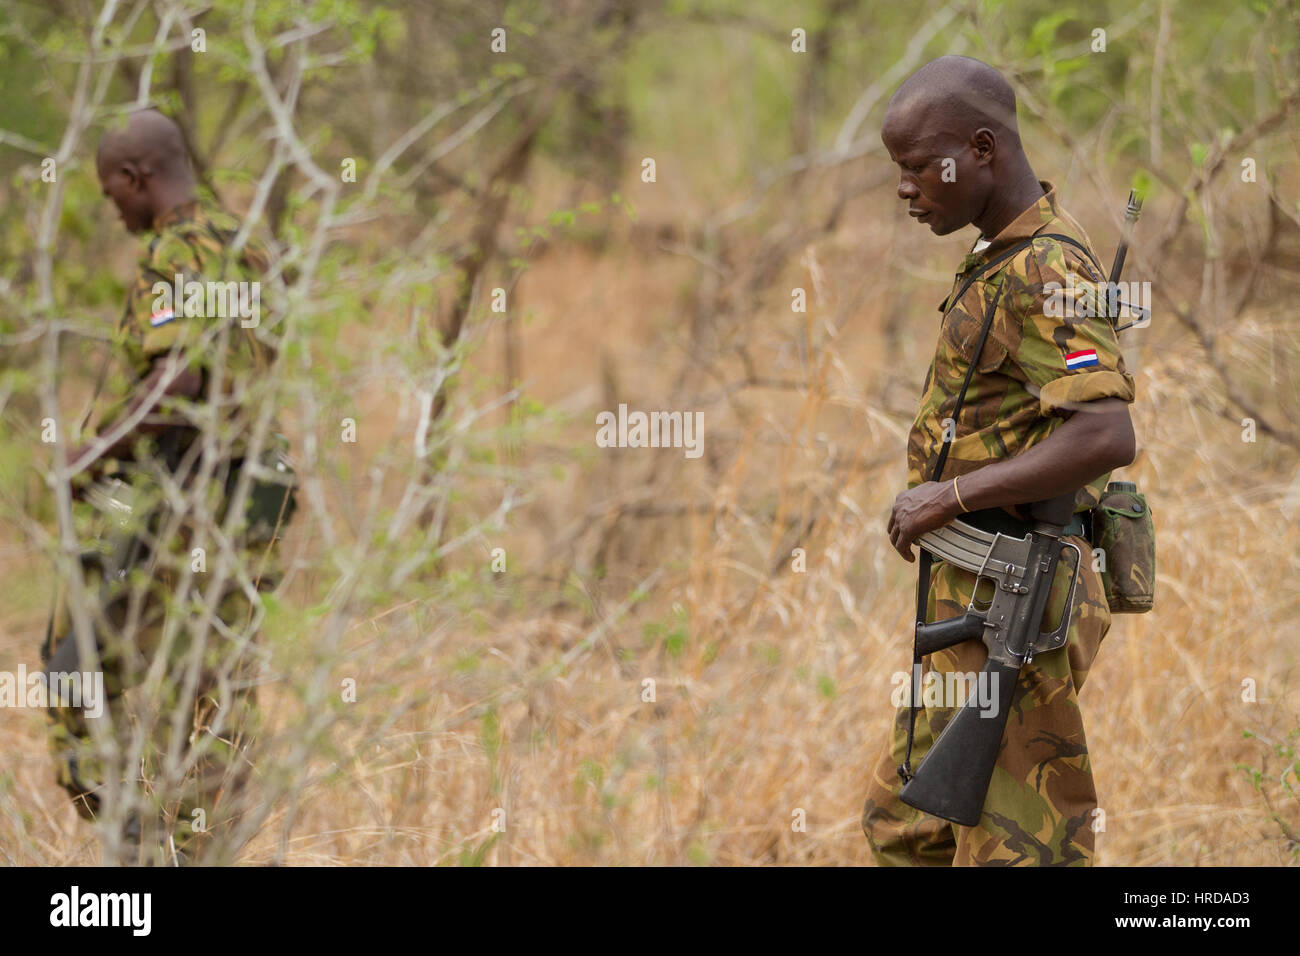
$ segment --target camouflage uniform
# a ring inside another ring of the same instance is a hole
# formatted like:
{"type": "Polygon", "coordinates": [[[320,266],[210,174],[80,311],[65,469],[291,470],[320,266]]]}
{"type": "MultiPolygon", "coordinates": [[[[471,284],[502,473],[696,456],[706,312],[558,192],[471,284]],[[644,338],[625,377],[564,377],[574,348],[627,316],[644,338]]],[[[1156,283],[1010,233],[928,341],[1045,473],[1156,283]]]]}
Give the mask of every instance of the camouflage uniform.
{"type": "MultiPolygon", "coordinates": [[[[951,445],[941,482],[1022,452],[1049,436],[1075,404],[1112,397],[1131,403],[1135,392],[1096,286],[1106,279],[1074,246],[1043,237],[973,283],[944,321],[908,443],[909,489],[925,482],[934,467],[967,367],[978,360],[958,421],[950,425],[951,445]],[[1067,270],[1080,290],[1074,304],[1101,313],[1102,317],[1057,317],[1047,314],[1052,282],[1065,287],[1067,270]],[[995,302],[994,318],[981,356],[970,356],[988,309],[995,302]],[[1069,368],[1065,356],[1095,349],[1096,361],[1069,368]]],[[[1111,622],[1100,574],[1091,568],[1091,546],[1084,537],[1067,536],[1084,554],[1066,648],[1036,656],[1022,671],[979,826],[965,827],[922,813],[897,799],[909,718],[906,702],[897,712],[889,740],[872,773],[861,822],[877,862],[883,865],[1091,865],[1094,848],[1093,813],[1097,803],[1077,696],[1111,622]]],[[[1058,206],[1053,186],[1043,183],[1046,194],[981,249],[966,256],[949,298],[973,270],[1031,235],[1057,232],[1092,247],[1080,226],[1058,206]]],[[[936,559],[932,568],[926,620],[930,622],[965,613],[975,582],[975,575],[936,559]]],[[[987,656],[982,641],[970,640],[923,659],[924,672],[980,672],[987,656]]],[[[955,711],[953,707],[918,707],[912,766],[917,766],[955,711]]],[[[1065,603],[1070,562],[1063,561],[1051,592],[1048,622],[1058,622],[1065,603]]],[[[1096,504],[1110,475],[1102,475],[1077,494],[1076,512],[1096,504]]]]}
{"type": "MultiPolygon", "coordinates": [[[[147,856],[171,834],[182,859],[195,857],[206,835],[229,823],[226,814],[250,770],[245,752],[257,721],[249,653],[233,649],[246,632],[255,610],[247,587],[232,575],[215,603],[218,623],[205,627],[194,620],[213,575],[195,572],[186,593],[176,593],[198,543],[215,560],[219,544],[192,514],[175,515],[159,503],[159,472],[169,472],[191,491],[201,478],[201,431],[173,412],[177,424],[165,434],[138,444],[134,462],[106,465],[132,484],[120,489],[134,500],[134,524],[127,528],[99,519],[93,532],[110,553],[87,565],[86,585],[98,602],[95,639],[104,675],[107,705],[119,742],[125,747],[132,723],[140,720],[123,694],[142,680],[164,643],[169,666],[163,679],[161,707],[140,765],[140,787],[155,800],[157,813],[137,814],[128,830],[147,856]],[[160,794],[155,778],[170,737],[171,714],[178,706],[191,713],[183,725],[182,760],[190,761],[184,781],[160,794]],[[134,598],[126,581],[105,582],[107,567],[122,568],[147,579],[134,598]],[[198,664],[198,682],[191,693],[184,690],[192,649],[198,664]],[[169,616],[183,621],[170,641],[163,636],[169,616]],[[202,808],[205,826],[196,828],[194,810],[202,808]]],[[[190,282],[254,283],[266,269],[265,253],[251,242],[235,257],[226,251],[240,224],[228,215],[195,202],[176,207],[158,223],[115,331],[114,349],[130,386],[100,414],[99,434],[109,430],[154,365],[175,351],[203,371],[203,387],[195,402],[207,402],[212,375],[220,375],[221,410],[215,431],[218,464],[208,481],[209,500],[219,527],[244,458],[246,423],[231,397],[266,375],[276,351],[256,328],[246,328],[229,309],[212,310],[210,300],[197,312],[183,300],[161,309],[154,285],[190,282]]],[[[97,760],[88,720],[80,708],[51,706],[51,739],[59,782],[72,794],[79,813],[92,819],[100,807],[107,770],[97,760]]],[[[275,584],[274,542],[292,511],[291,493],[259,481],[232,543],[251,568],[252,588],[263,591],[275,584]]],[[[48,671],[81,670],[64,591],[59,597],[43,651],[48,671]]]]}

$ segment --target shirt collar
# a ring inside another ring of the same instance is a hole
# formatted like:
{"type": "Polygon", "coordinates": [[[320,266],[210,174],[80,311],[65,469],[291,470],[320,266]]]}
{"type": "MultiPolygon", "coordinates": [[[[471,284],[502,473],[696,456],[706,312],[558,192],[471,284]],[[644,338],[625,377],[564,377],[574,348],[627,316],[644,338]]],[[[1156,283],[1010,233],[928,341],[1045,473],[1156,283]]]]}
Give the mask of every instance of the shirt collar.
{"type": "Polygon", "coordinates": [[[960,272],[964,273],[974,266],[981,265],[1012,245],[1033,235],[1058,216],[1058,205],[1054,186],[1049,182],[1040,180],[1039,184],[1046,193],[1020,214],[992,238],[988,246],[977,253],[972,250],[963,260],[960,272]]]}
{"type": "Polygon", "coordinates": [[[178,222],[189,221],[196,218],[200,204],[198,199],[179,204],[155,220],[154,231],[159,232],[163,229],[178,222]]]}

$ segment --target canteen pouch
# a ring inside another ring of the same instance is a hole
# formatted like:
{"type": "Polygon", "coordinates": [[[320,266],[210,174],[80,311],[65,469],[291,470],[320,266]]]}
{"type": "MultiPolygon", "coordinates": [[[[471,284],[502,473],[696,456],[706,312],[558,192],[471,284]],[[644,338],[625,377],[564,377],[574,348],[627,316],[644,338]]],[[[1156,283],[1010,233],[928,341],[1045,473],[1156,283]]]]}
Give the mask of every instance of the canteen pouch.
{"type": "Polygon", "coordinates": [[[284,436],[277,434],[272,436],[267,448],[263,450],[253,474],[246,514],[249,521],[248,533],[250,541],[260,544],[269,542],[280,535],[297,508],[297,484],[296,475],[288,458],[288,441],[284,436]]]}
{"type": "Polygon", "coordinates": [[[1105,555],[1101,575],[1109,608],[1113,613],[1143,613],[1152,609],[1155,579],[1155,542],[1153,521],[1146,499],[1132,482],[1110,482],[1093,512],[1093,544],[1105,555]]]}
{"type": "Polygon", "coordinates": [[[235,459],[226,477],[225,496],[219,519],[225,521],[226,507],[233,494],[242,471],[246,469],[252,473],[245,510],[247,522],[244,537],[246,544],[260,547],[280,536],[297,508],[297,477],[288,457],[288,441],[282,434],[273,434],[257,459],[235,459]]]}

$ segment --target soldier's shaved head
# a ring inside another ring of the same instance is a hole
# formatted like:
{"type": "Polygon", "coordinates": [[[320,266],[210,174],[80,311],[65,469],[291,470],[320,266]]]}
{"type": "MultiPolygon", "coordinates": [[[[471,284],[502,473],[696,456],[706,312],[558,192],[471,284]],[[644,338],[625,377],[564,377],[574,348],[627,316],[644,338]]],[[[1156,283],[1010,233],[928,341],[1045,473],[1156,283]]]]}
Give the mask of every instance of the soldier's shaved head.
{"type": "Polygon", "coordinates": [[[965,139],[981,127],[988,127],[1018,143],[1019,136],[1016,118],[1016,99],[1012,87],[997,70],[981,61],[965,56],[947,55],[926,64],[905,80],[890,100],[886,113],[887,119],[926,118],[931,120],[934,130],[965,139]]]}
{"type": "Polygon", "coordinates": [[[1016,117],[1016,99],[1012,87],[998,71],[983,62],[964,56],[944,56],[926,64],[905,80],[887,104],[880,135],[892,158],[902,169],[898,195],[909,203],[908,212],[940,236],[974,223],[988,239],[1044,194],[1022,148],[1016,117]]]}
{"type": "Polygon", "coordinates": [[[148,109],[130,113],[124,124],[106,131],[99,143],[98,158],[101,163],[131,162],[149,174],[162,178],[194,181],[188,154],[180,127],[172,120],[156,110],[148,109]]]}
{"type": "Polygon", "coordinates": [[[176,206],[194,199],[195,180],[181,128],[175,122],[156,110],[148,109],[130,113],[122,124],[109,128],[100,140],[97,157],[97,170],[103,191],[116,205],[129,231],[140,232],[150,229],[156,219],[176,206]]]}

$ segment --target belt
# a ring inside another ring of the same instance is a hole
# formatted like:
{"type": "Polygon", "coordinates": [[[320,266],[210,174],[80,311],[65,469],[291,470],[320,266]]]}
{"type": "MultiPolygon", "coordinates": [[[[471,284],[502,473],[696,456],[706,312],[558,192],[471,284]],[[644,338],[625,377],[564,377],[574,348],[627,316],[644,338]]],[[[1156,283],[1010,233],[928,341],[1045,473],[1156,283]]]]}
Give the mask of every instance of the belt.
{"type": "MultiPolygon", "coordinates": [[[[1016,537],[1024,537],[1034,528],[1031,522],[1018,519],[1001,508],[989,508],[963,514],[958,517],[959,520],[990,533],[999,533],[1016,537]]],[[[1064,529],[1063,535],[1075,535],[1087,538],[1090,510],[1075,513],[1064,529]]]]}

